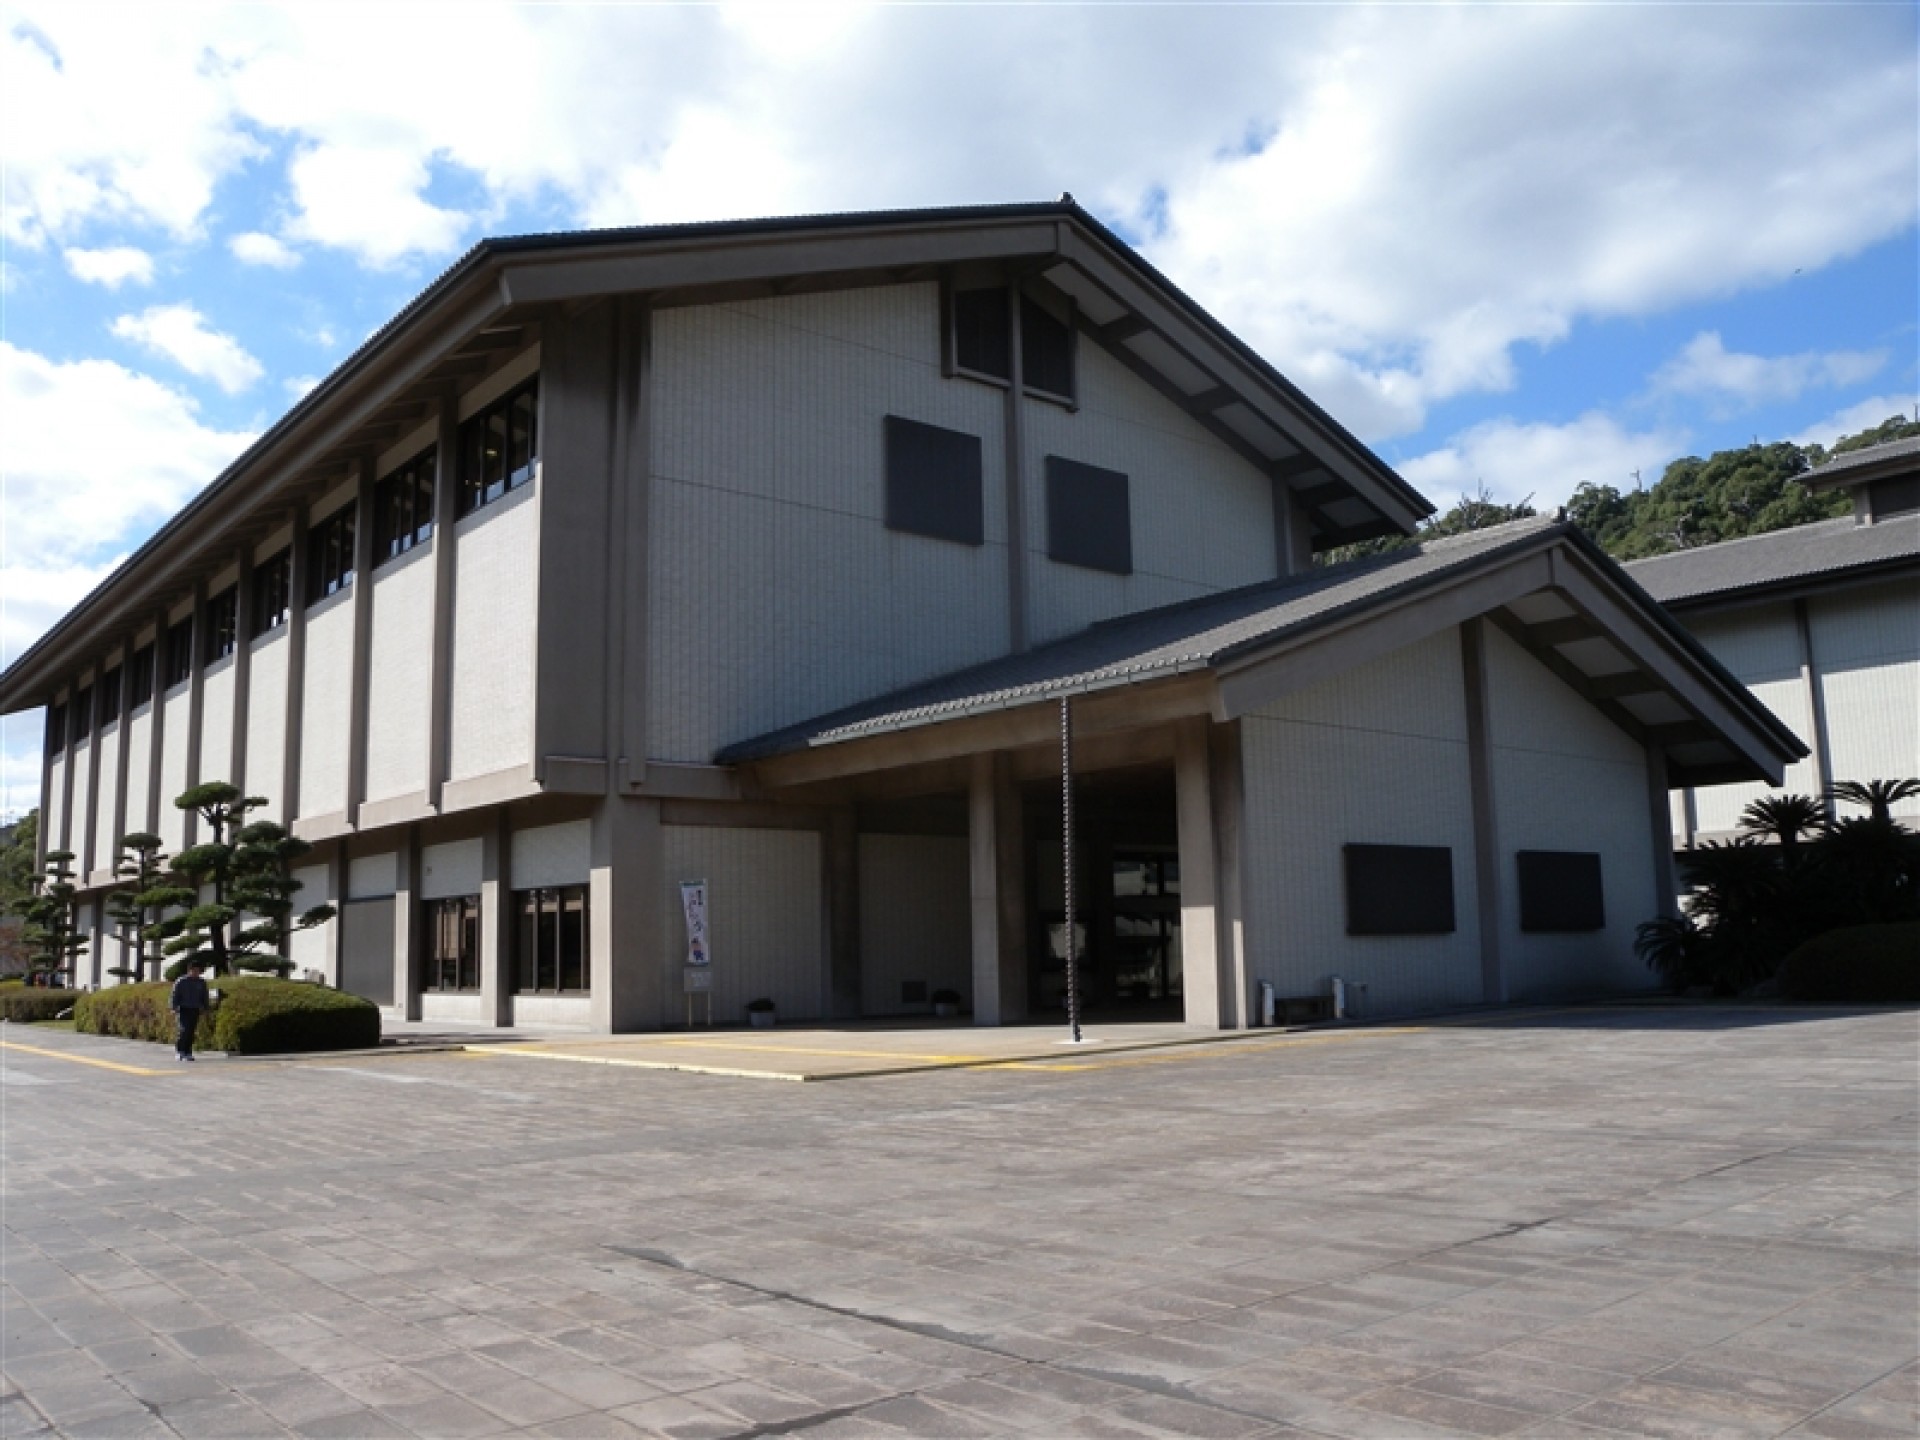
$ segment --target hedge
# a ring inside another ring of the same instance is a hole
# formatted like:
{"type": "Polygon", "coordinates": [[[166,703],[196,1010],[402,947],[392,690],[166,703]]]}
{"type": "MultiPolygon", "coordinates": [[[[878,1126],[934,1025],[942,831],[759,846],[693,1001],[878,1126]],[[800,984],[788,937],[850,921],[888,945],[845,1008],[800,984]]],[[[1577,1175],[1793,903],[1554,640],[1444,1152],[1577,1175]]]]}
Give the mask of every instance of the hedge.
{"type": "Polygon", "coordinates": [[[1920,1002],[1920,921],[1849,927],[1831,931],[1803,943],[1784,960],[1779,976],[1780,995],[1791,1000],[1868,1003],[1920,1002]]]}
{"type": "MultiPolygon", "coordinates": [[[[231,1054],[264,1054],[375,1048],[380,1040],[379,1011],[370,1001],[317,985],[256,976],[208,979],[218,993],[214,1009],[203,1020],[198,1042],[206,1048],[231,1054]]],[[[170,985],[162,981],[114,986],[83,997],[75,1013],[76,1030],[170,1043],[174,1033],[169,1004],[170,985]]]]}
{"type": "Polygon", "coordinates": [[[28,1023],[56,1019],[83,998],[82,992],[71,989],[16,986],[0,987],[0,1019],[17,1023],[28,1023]]]}

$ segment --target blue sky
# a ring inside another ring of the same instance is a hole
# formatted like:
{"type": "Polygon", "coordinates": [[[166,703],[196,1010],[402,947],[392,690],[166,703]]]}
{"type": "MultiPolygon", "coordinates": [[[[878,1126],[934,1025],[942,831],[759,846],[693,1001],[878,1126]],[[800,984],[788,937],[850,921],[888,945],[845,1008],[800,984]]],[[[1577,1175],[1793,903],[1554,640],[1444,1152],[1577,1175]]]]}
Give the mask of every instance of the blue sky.
{"type": "MultiPolygon", "coordinates": [[[[1470,489],[1551,506],[1585,480],[1627,486],[1678,457],[1759,439],[1831,440],[1919,404],[1920,8],[1913,4],[1512,6],[1206,5],[150,5],[140,9],[27,4],[0,13],[0,416],[0,659],[13,659],[309,387],[481,235],[619,224],[1046,198],[1070,190],[1443,506],[1470,489]]],[[[0,813],[25,809],[38,789],[38,715],[0,720],[0,813]]]]}

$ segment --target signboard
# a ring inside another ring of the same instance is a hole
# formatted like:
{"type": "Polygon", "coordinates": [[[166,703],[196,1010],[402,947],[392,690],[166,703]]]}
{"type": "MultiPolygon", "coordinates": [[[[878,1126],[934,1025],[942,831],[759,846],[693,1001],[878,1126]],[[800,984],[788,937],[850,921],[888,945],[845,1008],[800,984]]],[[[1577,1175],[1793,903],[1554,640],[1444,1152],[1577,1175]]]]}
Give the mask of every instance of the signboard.
{"type": "Polygon", "coordinates": [[[683,990],[688,995],[699,993],[710,994],[712,987],[712,970],[705,966],[688,966],[683,968],[683,990]]]}
{"type": "Polygon", "coordinates": [[[709,963],[707,909],[707,882],[702,880],[680,882],[681,897],[688,938],[687,967],[706,967],[709,963]]]}

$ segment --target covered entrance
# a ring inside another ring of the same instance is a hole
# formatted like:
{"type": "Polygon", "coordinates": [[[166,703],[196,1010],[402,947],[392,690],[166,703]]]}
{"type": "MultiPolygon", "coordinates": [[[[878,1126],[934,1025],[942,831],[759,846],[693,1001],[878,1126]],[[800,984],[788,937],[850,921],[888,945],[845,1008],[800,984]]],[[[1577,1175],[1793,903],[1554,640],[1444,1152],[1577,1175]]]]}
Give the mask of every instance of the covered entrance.
{"type": "MultiPolygon", "coordinates": [[[[1119,1019],[1177,1021],[1183,1018],[1180,863],[1171,766],[1154,766],[1076,776],[1075,853],[1076,948],[1083,1014],[1119,1019]]],[[[1035,785],[1024,795],[1029,857],[1028,1008],[1035,1019],[1066,1011],[1066,992],[1062,838],[1058,787],[1035,785]]]]}

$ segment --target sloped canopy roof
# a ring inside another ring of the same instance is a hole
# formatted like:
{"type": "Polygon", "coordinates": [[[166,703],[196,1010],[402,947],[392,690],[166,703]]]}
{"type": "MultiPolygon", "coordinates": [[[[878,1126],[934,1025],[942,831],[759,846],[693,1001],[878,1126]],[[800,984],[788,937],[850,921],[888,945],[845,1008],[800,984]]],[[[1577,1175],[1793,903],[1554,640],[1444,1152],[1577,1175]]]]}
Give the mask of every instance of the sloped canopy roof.
{"type": "Polygon", "coordinates": [[[0,714],[47,702],[79,666],[116,644],[287,518],[294,504],[338,485],[350,459],[395,443],[436,413],[449,392],[470,386],[535,341],[542,316],[608,296],[639,293],[656,307],[859,285],[923,281],[963,272],[1045,282],[1072,299],[1080,330],[1290,491],[1309,516],[1313,544],[1320,548],[1381,534],[1408,533],[1433,507],[1338,423],[1074,201],[1065,196],[1052,202],[676,225],[491,239],[480,242],[360,347],[0,677],[0,714]]]}
{"type": "MultiPolygon", "coordinates": [[[[1197,676],[1208,683],[1180,691],[1186,709],[1221,721],[1474,617],[1486,615],[1622,728],[1667,755],[1672,785],[1758,778],[1778,783],[1786,764],[1806,753],[1800,740],[1574,526],[1557,518],[1535,518],[1101,623],[1051,644],[954,673],[728,747],[714,757],[717,764],[752,764],[768,786],[806,783],[886,765],[883,749],[862,742],[991,715],[1050,706],[1064,696],[1098,696],[1197,676]]],[[[940,749],[922,742],[914,753],[924,759],[940,749]]],[[[1163,704],[1150,711],[1157,720],[1172,713],[1163,704]]]]}
{"type": "Polygon", "coordinates": [[[1788,592],[1879,577],[1920,567],[1920,516],[1864,525],[1847,516],[1630,562],[1624,567],[1633,579],[1664,604],[1683,609],[1744,599],[1769,598],[1788,592]]]}

